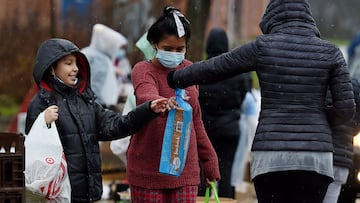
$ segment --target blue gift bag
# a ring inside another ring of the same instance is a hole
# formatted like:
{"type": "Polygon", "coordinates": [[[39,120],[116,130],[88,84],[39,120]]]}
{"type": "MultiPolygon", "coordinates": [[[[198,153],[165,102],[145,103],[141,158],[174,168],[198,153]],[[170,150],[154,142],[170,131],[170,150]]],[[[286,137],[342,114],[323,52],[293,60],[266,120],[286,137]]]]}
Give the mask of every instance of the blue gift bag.
{"type": "Polygon", "coordinates": [[[172,109],[169,111],[165,128],[162,147],[160,162],[159,172],[164,174],[176,176],[180,175],[185,165],[186,159],[189,143],[192,126],[192,108],[183,98],[185,94],[185,90],[181,89],[175,89],[176,96],[176,100],[180,109],[172,109]]]}

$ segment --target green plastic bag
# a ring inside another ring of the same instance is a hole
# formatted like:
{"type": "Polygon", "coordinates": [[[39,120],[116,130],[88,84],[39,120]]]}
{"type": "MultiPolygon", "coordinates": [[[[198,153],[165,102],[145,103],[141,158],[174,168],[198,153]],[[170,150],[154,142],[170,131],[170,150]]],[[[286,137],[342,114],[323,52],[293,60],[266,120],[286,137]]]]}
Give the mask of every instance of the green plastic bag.
{"type": "Polygon", "coordinates": [[[136,43],[136,47],[137,47],[142,51],[144,55],[146,60],[151,60],[155,55],[155,50],[147,39],[147,33],[148,32],[144,33],[136,43]]]}
{"type": "Polygon", "coordinates": [[[210,197],[210,190],[212,190],[212,192],[213,192],[216,203],[220,203],[220,202],[217,191],[215,182],[210,182],[210,186],[206,187],[205,196],[205,203],[209,203],[210,197]]]}

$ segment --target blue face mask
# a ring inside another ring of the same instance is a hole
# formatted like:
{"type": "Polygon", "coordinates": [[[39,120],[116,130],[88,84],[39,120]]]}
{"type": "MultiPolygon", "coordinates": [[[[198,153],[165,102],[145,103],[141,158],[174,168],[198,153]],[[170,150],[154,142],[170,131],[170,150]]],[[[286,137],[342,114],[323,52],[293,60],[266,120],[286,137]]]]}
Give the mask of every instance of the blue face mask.
{"type": "Polygon", "coordinates": [[[163,66],[167,68],[175,68],[183,61],[185,57],[185,53],[181,52],[174,52],[166,51],[158,49],[157,50],[156,57],[163,66]]]}

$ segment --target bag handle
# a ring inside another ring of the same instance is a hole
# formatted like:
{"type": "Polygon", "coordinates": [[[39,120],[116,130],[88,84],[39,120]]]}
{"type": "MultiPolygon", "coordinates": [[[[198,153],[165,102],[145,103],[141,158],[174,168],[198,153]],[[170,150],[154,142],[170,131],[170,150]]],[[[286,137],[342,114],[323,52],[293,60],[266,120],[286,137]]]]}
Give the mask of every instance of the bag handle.
{"type": "Polygon", "coordinates": [[[220,203],[220,201],[218,195],[218,194],[215,183],[214,181],[210,181],[209,184],[210,185],[206,187],[205,196],[205,203],[209,203],[210,195],[210,188],[213,192],[216,203],[220,203]]]}

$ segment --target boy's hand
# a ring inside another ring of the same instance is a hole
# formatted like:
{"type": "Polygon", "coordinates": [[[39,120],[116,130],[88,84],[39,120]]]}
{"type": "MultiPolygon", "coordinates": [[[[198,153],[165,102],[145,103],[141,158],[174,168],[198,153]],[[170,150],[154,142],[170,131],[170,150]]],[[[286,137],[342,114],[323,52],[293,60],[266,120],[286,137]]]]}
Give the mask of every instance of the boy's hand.
{"type": "Polygon", "coordinates": [[[150,108],[156,113],[165,112],[167,109],[168,103],[168,99],[166,98],[160,98],[162,99],[157,99],[152,101],[150,105],[150,108]]]}
{"type": "Polygon", "coordinates": [[[57,120],[58,118],[58,107],[55,105],[51,105],[53,106],[49,106],[45,111],[45,120],[47,125],[50,125],[52,122],[57,120]]]}

